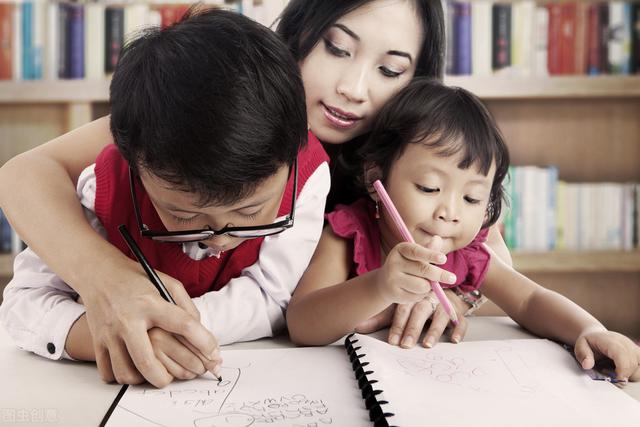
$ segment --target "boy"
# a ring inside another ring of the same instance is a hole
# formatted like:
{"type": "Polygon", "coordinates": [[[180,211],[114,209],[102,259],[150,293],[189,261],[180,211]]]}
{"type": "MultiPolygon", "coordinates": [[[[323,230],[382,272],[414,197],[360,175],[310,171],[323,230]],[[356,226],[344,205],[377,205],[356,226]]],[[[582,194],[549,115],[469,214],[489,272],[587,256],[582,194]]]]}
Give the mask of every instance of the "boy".
{"type": "MultiPolygon", "coordinates": [[[[328,160],[319,142],[311,136],[306,144],[307,131],[304,92],[296,63],[274,33],[239,14],[214,9],[199,13],[191,11],[183,21],[163,31],[149,30],[125,47],[110,87],[110,128],[116,144],[107,147],[80,177],[76,190],[92,226],[123,253],[133,258],[116,229],[124,222],[155,269],[179,280],[193,299],[202,323],[224,343],[271,335],[284,326],[284,309],[316,246],[323,224],[324,200],[329,188],[328,160]]],[[[79,295],[49,269],[29,248],[16,258],[14,277],[5,290],[0,319],[20,347],[52,359],[64,357],[96,361],[104,379],[128,384],[143,381],[133,365],[155,386],[164,386],[174,378],[191,378],[207,368],[215,371],[219,363],[216,341],[206,349],[184,339],[196,326],[186,327],[174,335],[155,327],[143,338],[107,343],[106,352],[95,345],[95,331],[90,331],[83,305],[75,301],[79,295]]],[[[142,316],[134,326],[150,329],[148,318],[142,316]]],[[[167,303],[162,306],[170,318],[178,309],[167,303]]]]}

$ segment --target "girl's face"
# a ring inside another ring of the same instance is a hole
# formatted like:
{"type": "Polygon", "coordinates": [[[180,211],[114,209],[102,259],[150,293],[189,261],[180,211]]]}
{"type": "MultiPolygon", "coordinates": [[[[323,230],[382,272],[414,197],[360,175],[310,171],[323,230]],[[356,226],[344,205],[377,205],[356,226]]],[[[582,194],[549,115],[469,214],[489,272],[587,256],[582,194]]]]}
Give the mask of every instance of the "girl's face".
{"type": "Polygon", "coordinates": [[[375,0],[341,17],[327,31],[305,59],[300,64],[306,95],[306,102],[310,129],[324,143],[341,144],[369,131],[377,114],[385,103],[412,79],[423,39],[423,31],[412,2],[407,0],[375,0]]]}
{"type": "MultiPolygon", "coordinates": [[[[442,252],[447,253],[467,246],[480,230],[485,218],[495,171],[495,162],[486,177],[473,166],[465,170],[458,167],[460,160],[458,155],[451,157],[441,157],[431,148],[421,143],[410,143],[404,153],[394,163],[385,183],[386,189],[415,240],[418,244],[426,246],[434,235],[440,236],[443,241],[442,252]]],[[[390,217],[381,207],[380,229],[383,247],[386,252],[402,239],[390,217]]]]}

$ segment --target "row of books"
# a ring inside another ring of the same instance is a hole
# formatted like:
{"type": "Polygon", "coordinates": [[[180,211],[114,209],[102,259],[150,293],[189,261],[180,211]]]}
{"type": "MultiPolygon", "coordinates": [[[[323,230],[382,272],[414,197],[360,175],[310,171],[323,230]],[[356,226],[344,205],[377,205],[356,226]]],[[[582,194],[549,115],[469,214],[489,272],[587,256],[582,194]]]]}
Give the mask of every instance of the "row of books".
{"type": "MultiPolygon", "coordinates": [[[[180,19],[192,3],[186,2],[124,2],[100,1],[74,2],[39,0],[0,0],[0,80],[103,79],[113,71],[117,62],[120,50],[127,39],[143,28],[150,26],[167,27],[180,19]]],[[[244,0],[233,2],[221,0],[208,0],[199,3],[236,10],[266,25],[273,23],[286,4],[287,0],[244,0]]]]}
{"type": "Polygon", "coordinates": [[[532,0],[515,1],[511,3],[495,2],[488,0],[447,1],[447,73],[451,75],[481,75],[502,74],[518,76],[627,74],[640,73],[640,2],[618,1],[603,2],[587,1],[537,3],[532,0]]]}
{"type": "Polygon", "coordinates": [[[558,180],[557,167],[518,166],[510,168],[510,177],[505,185],[510,201],[510,207],[506,208],[502,219],[503,233],[508,247],[515,250],[532,251],[563,250],[629,250],[639,247],[640,217],[640,185],[632,183],[569,183],[558,180]]]}

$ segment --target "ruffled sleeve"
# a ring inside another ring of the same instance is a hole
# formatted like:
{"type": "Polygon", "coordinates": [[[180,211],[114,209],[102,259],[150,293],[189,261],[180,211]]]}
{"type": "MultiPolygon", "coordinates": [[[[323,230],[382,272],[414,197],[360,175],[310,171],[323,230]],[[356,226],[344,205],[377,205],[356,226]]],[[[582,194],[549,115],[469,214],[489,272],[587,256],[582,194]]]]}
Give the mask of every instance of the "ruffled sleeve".
{"type": "Polygon", "coordinates": [[[373,204],[369,199],[361,199],[348,206],[344,205],[337,205],[334,211],[326,215],[327,220],[335,234],[353,242],[353,248],[354,268],[351,273],[358,276],[380,267],[380,241],[378,229],[375,223],[373,204]]]}
{"type": "Polygon", "coordinates": [[[488,235],[488,229],[482,229],[470,244],[463,248],[447,254],[447,262],[440,267],[457,275],[457,283],[447,287],[458,287],[460,291],[467,293],[479,288],[487,272],[490,262],[490,255],[484,245],[488,235]]]}

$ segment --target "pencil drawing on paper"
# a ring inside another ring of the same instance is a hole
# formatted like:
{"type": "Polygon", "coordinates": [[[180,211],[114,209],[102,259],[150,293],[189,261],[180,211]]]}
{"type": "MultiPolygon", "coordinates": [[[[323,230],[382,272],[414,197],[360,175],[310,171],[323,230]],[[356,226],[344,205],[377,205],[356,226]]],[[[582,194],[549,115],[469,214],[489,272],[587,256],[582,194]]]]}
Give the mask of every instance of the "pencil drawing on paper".
{"type": "Polygon", "coordinates": [[[120,402],[119,408],[137,417],[156,425],[173,425],[171,421],[162,415],[162,410],[149,410],[149,408],[158,408],[158,401],[163,402],[164,409],[173,408],[175,416],[179,416],[181,424],[199,427],[243,427],[265,425],[284,425],[294,427],[316,427],[333,424],[333,418],[327,405],[322,399],[312,399],[305,393],[278,394],[265,396],[258,399],[248,400],[234,400],[234,391],[241,380],[242,368],[223,367],[224,380],[220,382],[202,379],[173,384],[164,389],[154,389],[143,387],[131,387],[128,392],[130,399],[126,402],[120,402]],[[185,420],[185,416],[190,417],[190,421],[185,420]]]}
{"type": "Polygon", "coordinates": [[[520,356],[507,345],[503,345],[494,348],[488,353],[481,357],[470,360],[457,356],[448,354],[444,351],[432,350],[425,351],[420,357],[397,357],[397,363],[405,374],[411,376],[426,376],[439,383],[448,384],[463,387],[469,390],[479,392],[494,392],[491,379],[498,375],[509,378],[509,383],[513,384],[513,391],[524,393],[534,393],[538,388],[538,381],[530,375],[530,370],[520,356]]]}

